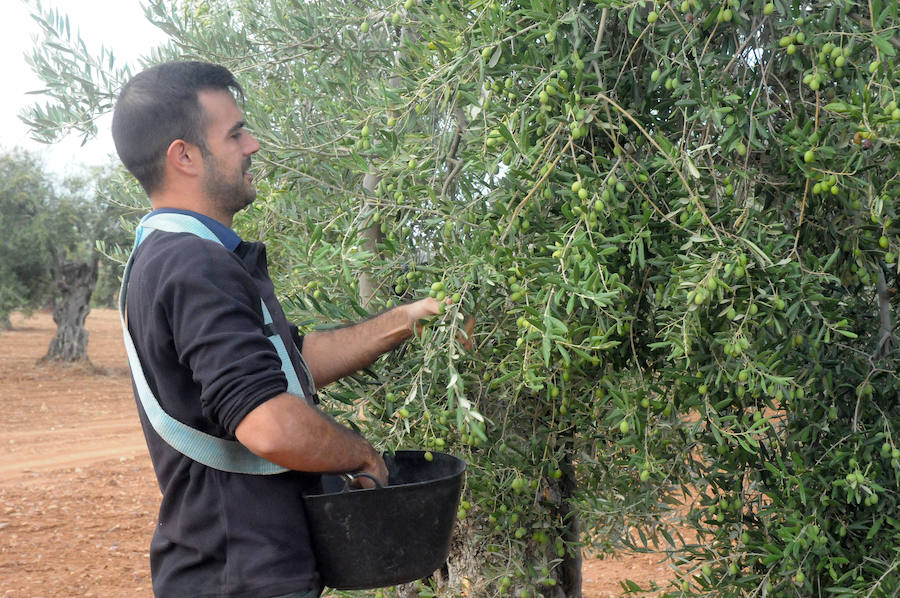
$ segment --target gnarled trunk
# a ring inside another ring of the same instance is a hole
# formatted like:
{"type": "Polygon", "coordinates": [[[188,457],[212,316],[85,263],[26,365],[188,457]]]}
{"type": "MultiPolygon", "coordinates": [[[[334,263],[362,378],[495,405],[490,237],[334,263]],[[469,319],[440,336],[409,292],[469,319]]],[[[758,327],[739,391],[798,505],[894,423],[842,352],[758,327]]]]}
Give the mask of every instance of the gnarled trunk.
{"type": "Polygon", "coordinates": [[[87,350],[88,334],[83,324],[90,310],[90,301],[97,279],[97,260],[90,263],[86,262],[65,263],[56,270],[55,283],[58,294],[54,299],[53,318],[57,326],[57,333],[50,343],[47,354],[40,361],[54,361],[71,362],[88,361],[87,350]]]}
{"type": "MultiPolygon", "coordinates": [[[[435,586],[441,590],[441,595],[449,591],[453,595],[460,595],[472,598],[481,598],[488,595],[487,588],[488,583],[483,574],[483,563],[485,559],[484,546],[477,539],[477,524],[471,519],[463,519],[456,522],[451,541],[447,562],[429,578],[423,581],[427,584],[434,582],[435,586]]],[[[399,598],[415,598],[420,595],[418,582],[397,586],[392,596],[399,598]]]]}

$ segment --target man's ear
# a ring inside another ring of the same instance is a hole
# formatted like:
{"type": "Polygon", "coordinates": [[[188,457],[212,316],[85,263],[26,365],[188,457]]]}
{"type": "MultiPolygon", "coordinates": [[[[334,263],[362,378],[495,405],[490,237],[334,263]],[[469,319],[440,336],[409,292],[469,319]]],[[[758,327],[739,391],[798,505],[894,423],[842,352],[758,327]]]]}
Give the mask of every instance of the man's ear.
{"type": "Polygon", "coordinates": [[[196,176],[200,174],[202,167],[202,158],[200,148],[181,139],[177,139],[168,146],[166,157],[167,167],[183,175],[190,176],[196,176]]]}

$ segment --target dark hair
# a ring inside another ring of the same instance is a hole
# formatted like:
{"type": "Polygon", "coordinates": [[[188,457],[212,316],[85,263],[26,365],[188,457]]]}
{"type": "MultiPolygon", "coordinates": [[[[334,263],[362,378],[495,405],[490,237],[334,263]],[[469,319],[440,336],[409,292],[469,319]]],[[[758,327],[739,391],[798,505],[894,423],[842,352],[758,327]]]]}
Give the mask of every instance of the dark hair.
{"type": "Polygon", "coordinates": [[[206,155],[205,132],[205,116],[198,99],[198,91],[221,90],[232,91],[243,99],[243,90],[229,70],[222,66],[204,62],[186,61],[161,63],[135,75],[123,88],[118,97],[112,121],[112,134],[119,158],[148,194],[157,189],[162,180],[167,149],[174,140],[181,139],[198,147],[206,155]]]}

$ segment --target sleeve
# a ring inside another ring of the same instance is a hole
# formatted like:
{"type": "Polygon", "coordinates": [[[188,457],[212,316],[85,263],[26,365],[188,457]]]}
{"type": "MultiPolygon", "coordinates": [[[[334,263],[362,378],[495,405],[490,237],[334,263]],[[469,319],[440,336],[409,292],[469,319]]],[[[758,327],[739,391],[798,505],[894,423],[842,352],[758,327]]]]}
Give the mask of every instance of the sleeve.
{"type": "Polygon", "coordinates": [[[281,369],[280,359],[274,347],[264,334],[259,294],[255,282],[238,257],[221,246],[195,237],[182,240],[180,250],[165,261],[160,293],[172,331],[172,337],[179,362],[190,370],[201,391],[200,398],[203,415],[224,428],[232,435],[242,419],[257,406],[287,390],[287,381],[281,369]]]}

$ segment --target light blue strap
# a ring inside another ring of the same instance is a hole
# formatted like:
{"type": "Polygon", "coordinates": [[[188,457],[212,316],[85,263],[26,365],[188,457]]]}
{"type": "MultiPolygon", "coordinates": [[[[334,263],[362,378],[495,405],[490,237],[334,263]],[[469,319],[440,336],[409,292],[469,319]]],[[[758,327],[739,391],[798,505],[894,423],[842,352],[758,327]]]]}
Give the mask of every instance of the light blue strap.
{"type": "Polygon", "coordinates": [[[219,238],[199,220],[186,214],[170,213],[161,213],[157,214],[151,214],[143,218],[139,226],[136,242],[136,247],[147,235],[141,235],[142,229],[149,231],[154,230],[177,233],[190,233],[218,244],[222,244],[219,238]]]}
{"type": "MultiPolygon", "coordinates": [[[[131,370],[140,402],[153,428],[164,441],[187,457],[212,468],[235,473],[264,475],[286,472],[286,469],[254,454],[242,444],[210,435],[190,427],[172,417],[163,410],[148,384],[126,322],[126,296],[134,255],[134,249],[126,265],[119,297],[119,308],[124,340],[131,370]]],[[[135,249],[155,230],[189,233],[222,244],[217,236],[198,220],[185,214],[165,213],[144,217],[136,232],[135,249]]],[[[288,392],[304,398],[303,391],[282,338],[276,333],[268,337],[274,346],[281,360],[282,370],[288,379],[288,392]]],[[[261,299],[262,312],[267,326],[273,321],[265,304],[261,299]]]]}
{"type": "MultiPolygon", "coordinates": [[[[269,341],[273,344],[281,360],[282,368],[281,368],[287,379],[289,393],[305,398],[305,395],[296,372],[291,361],[285,345],[280,335],[274,330],[272,335],[268,337],[269,341]]],[[[273,321],[269,311],[264,302],[260,301],[265,325],[272,324],[273,321]]],[[[308,380],[312,381],[311,375],[308,380]]]]}
{"type": "MultiPolygon", "coordinates": [[[[138,244],[153,230],[161,230],[167,232],[181,232],[190,233],[202,238],[221,244],[221,240],[200,221],[188,215],[175,213],[162,213],[145,217],[140,226],[139,230],[143,233],[143,229],[147,229],[148,233],[143,234],[136,239],[138,244]]],[[[276,333],[267,337],[275,348],[281,360],[281,368],[288,381],[288,392],[302,398],[306,398],[282,338],[276,333]]],[[[273,320],[267,307],[261,298],[261,309],[264,319],[264,325],[272,324],[273,320]]],[[[312,377],[308,375],[308,377],[312,384],[312,377]]]]}

